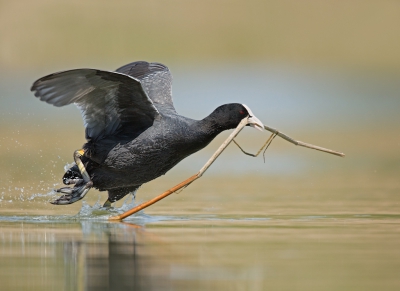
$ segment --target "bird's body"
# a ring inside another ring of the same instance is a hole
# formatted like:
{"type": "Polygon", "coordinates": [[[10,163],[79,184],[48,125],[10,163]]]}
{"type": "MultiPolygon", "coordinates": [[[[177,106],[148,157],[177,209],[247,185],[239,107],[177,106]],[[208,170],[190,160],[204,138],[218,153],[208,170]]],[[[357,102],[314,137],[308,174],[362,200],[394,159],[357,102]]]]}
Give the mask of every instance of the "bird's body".
{"type": "MultiPolygon", "coordinates": [[[[116,72],[111,72],[89,69],[79,69],[52,74],[42,78],[35,82],[32,89],[40,99],[56,106],[63,106],[74,102],[81,110],[85,125],[87,141],[79,155],[75,156],[76,165],[67,171],[63,179],[65,184],[75,184],[74,188],[65,187],[58,191],[64,193],[54,204],[70,204],[82,198],[91,187],[109,192],[108,202],[115,202],[142,185],[164,174],[183,159],[208,145],[219,133],[225,130],[235,128],[243,118],[251,116],[251,111],[247,106],[235,103],[220,106],[204,119],[195,120],[179,115],[173,106],[171,89],[172,77],[167,67],[157,63],[135,62],[119,68],[116,72]]],[[[249,121],[250,125],[263,126],[254,116],[254,122],[249,121]]]]}
{"type": "Polygon", "coordinates": [[[175,115],[173,116],[164,116],[158,120],[154,121],[153,126],[147,129],[136,138],[122,142],[118,142],[119,136],[110,136],[110,140],[98,141],[93,144],[89,142],[83,148],[88,151],[87,158],[82,159],[87,168],[93,182],[93,186],[101,190],[106,190],[114,192],[119,189],[123,190],[129,188],[130,192],[137,188],[141,185],[163,175],[169,170],[186,157],[203,148],[212,141],[217,134],[209,131],[202,132],[201,127],[201,122],[180,116],[175,115]],[[100,153],[108,153],[97,156],[98,152],[96,148],[101,149],[100,153]]]}

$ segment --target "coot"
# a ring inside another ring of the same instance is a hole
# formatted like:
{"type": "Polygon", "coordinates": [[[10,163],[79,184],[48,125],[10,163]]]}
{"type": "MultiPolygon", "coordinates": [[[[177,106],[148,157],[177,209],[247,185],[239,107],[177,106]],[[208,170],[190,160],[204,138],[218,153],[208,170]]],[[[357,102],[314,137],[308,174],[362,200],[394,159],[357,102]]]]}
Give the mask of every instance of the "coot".
{"type": "Polygon", "coordinates": [[[140,61],[128,64],[112,72],[93,69],[76,69],[51,74],[36,81],[31,89],[39,99],[55,106],[59,107],[73,103],[81,110],[85,128],[86,142],[81,150],[74,151],[75,165],[68,169],[63,178],[64,184],[74,186],[57,189],[63,195],[52,203],[60,205],[73,203],[83,198],[92,186],[101,191],[108,191],[108,198],[103,206],[108,206],[131,192],[135,192],[141,185],[163,175],[183,159],[205,147],[222,131],[235,128],[243,118],[248,117],[248,125],[261,129],[263,125],[246,105],[236,103],[223,105],[214,110],[210,115],[201,120],[195,120],[179,115],[173,105],[171,88],[172,76],[168,68],[163,64],[140,61]]]}

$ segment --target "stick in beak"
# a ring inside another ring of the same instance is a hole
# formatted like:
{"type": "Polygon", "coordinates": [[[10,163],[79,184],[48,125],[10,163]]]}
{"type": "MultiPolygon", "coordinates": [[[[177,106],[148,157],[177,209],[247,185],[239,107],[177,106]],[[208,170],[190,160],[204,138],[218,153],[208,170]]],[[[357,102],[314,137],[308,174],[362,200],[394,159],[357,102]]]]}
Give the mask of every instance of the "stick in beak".
{"type": "Polygon", "coordinates": [[[317,150],[335,155],[342,157],[346,156],[345,155],[344,153],[339,152],[328,149],[310,144],[295,140],[291,138],[285,134],[273,128],[264,125],[264,128],[269,131],[275,134],[289,142],[296,145],[312,149],[317,150]]]}
{"type": "MultiPolygon", "coordinates": [[[[345,155],[344,153],[339,152],[328,149],[310,144],[295,140],[291,138],[285,134],[273,128],[267,126],[262,123],[252,112],[249,107],[243,104],[243,105],[247,110],[249,114],[248,121],[248,125],[262,131],[263,128],[284,139],[296,145],[324,152],[342,157],[346,156],[345,155]]],[[[257,156],[265,146],[271,142],[272,142],[273,137],[271,140],[268,140],[256,155],[250,154],[246,152],[234,141],[244,153],[253,156],[257,156]]]]}

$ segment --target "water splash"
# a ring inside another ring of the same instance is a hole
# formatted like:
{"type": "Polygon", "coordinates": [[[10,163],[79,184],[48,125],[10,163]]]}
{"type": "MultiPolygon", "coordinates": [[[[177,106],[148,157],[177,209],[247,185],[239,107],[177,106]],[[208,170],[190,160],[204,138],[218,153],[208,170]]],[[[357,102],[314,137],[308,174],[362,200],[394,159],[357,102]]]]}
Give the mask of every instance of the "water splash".
{"type": "Polygon", "coordinates": [[[46,202],[50,202],[49,201],[54,199],[57,194],[58,193],[54,190],[51,190],[51,191],[45,194],[39,193],[32,194],[30,197],[26,198],[28,202],[29,201],[30,202],[36,199],[37,198],[46,198],[46,202]]]}
{"type": "MultiPolygon", "coordinates": [[[[74,215],[43,215],[21,216],[0,216],[0,221],[16,222],[20,221],[36,223],[66,223],[97,222],[108,223],[108,219],[112,216],[121,214],[140,204],[135,202],[135,193],[131,193],[131,195],[127,195],[123,203],[120,207],[116,207],[114,202],[113,207],[109,208],[103,207],[101,201],[101,195],[93,206],[91,205],[84,200],[82,202],[81,207],[78,213],[74,215]]],[[[154,216],[146,214],[143,210],[123,220],[125,221],[139,225],[164,221],[250,221],[266,221],[274,218],[268,217],[253,217],[231,216],[204,215],[204,214],[178,216],[170,215],[162,215],[154,216]]],[[[35,202],[42,200],[40,198],[45,198],[46,203],[54,198],[58,193],[53,190],[45,194],[38,193],[26,198],[26,202],[35,202]]],[[[310,216],[305,217],[303,215],[301,218],[310,219],[310,216]]],[[[320,219],[321,217],[311,217],[320,219]]]]}
{"type": "Polygon", "coordinates": [[[72,216],[76,219],[108,219],[108,217],[112,215],[112,213],[116,211],[112,208],[108,208],[102,207],[102,205],[97,201],[93,206],[89,205],[86,201],[82,201],[82,206],[79,212],[74,216],[72,216]]]}
{"type": "MultiPolygon", "coordinates": [[[[109,217],[113,216],[118,215],[136,206],[135,197],[134,193],[130,193],[134,195],[127,195],[127,197],[124,201],[121,207],[115,207],[115,202],[112,208],[103,207],[100,201],[100,196],[98,201],[92,206],[85,201],[82,202],[82,206],[79,212],[73,217],[80,220],[85,219],[100,219],[100,220],[104,219],[108,220],[109,217]]],[[[135,217],[146,216],[142,211],[136,214],[135,217]]]]}

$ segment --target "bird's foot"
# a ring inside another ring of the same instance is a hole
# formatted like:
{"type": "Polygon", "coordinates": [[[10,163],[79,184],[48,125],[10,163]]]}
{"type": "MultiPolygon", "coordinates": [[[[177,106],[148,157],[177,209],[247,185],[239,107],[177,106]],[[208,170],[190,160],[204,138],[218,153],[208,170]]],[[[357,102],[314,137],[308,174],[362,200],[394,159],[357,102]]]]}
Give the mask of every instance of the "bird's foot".
{"type": "Polygon", "coordinates": [[[67,170],[63,177],[63,182],[65,185],[78,184],[83,180],[83,178],[79,171],[78,167],[75,164],[75,166],[67,170]]]}
{"type": "Polygon", "coordinates": [[[57,192],[62,193],[64,194],[54,201],[50,202],[51,204],[58,205],[62,205],[71,204],[77,201],[82,199],[87,193],[93,185],[92,180],[84,184],[82,183],[78,183],[74,188],[68,187],[64,187],[56,190],[57,192]]]}

